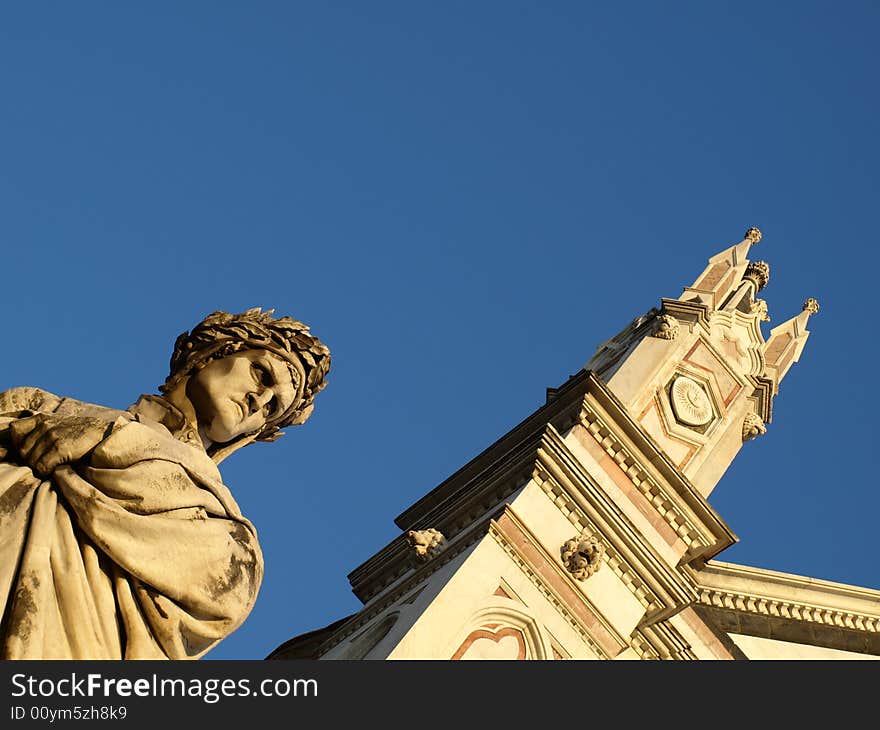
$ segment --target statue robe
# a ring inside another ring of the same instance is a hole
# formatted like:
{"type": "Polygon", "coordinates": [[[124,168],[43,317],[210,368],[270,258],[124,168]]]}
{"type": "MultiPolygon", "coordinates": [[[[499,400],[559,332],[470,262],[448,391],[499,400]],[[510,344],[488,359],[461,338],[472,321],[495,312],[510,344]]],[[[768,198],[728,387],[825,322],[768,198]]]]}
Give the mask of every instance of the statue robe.
{"type": "Polygon", "coordinates": [[[253,525],[243,517],[213,462],[177,410],[158,396],[145,396],[128,411],[114,411],[71,399],[61,398],[35,388],[17,388],[0,393],[0,599],[3,610],[0,622],[0,658],[13,659],[194,659],[203,655],[242,623],[254,604],[263,573],[263,560],[253,525]],[[48,478],[40,478],[20,458],[9,440],[9,423],[39,413],[97,415],[112,423],[112,430],[85,458],[57,467],[48,478]]]}

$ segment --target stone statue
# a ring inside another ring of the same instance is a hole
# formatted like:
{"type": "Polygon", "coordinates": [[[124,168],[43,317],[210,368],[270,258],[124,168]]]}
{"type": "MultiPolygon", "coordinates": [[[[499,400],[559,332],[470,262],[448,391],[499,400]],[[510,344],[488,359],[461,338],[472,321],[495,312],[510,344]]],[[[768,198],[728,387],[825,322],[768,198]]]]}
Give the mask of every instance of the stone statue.
{"type": "Polygon", "coordinates": [[[217,465],[235,450],[255,441],[275,441],[284,426],[303,423],[312,412],[314,396],[323,389],[330,362],[329,350],[299,321],[254,309],[238,315],[216,311],[176,340],[169,374],[158,395],[144,395],[124,412],[57,396],[34,387],[18,387],[0,394],[0,658],[14,659],[198,659],[241,624],[254,605],[263,574],[263,560],[255,532],[222,481],[217,465]]]}

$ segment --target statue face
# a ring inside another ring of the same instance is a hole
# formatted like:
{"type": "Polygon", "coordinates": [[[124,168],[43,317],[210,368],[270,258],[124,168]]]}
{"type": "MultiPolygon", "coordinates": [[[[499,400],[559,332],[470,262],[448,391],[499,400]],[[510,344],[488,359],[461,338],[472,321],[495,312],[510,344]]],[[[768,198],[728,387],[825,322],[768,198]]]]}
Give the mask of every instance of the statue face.
{"type": "Polygon", "coordinates": [[[266,350],[246,350],[210,362],[188,380],[186,394],[196,412],[201,432],[215,443],[225,443],[241,435],[254,432],[284,413],[298,397],[298,384],[304,381],[304,373],[300,374],[299,382],[295,382],[290,365],[282,358],[266,350]]]}

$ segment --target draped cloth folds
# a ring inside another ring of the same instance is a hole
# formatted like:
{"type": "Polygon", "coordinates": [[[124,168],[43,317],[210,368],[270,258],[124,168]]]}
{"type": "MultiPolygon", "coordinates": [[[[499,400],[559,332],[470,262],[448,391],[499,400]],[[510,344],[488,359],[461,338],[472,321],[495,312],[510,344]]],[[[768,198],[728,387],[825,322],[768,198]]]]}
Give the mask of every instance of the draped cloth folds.
{"type": "Polygon", "coordinates": [[[167,419],[155,421],[157,396],[148,408],[117,411],[58,397],[35,388],[18,388],[0,393],[0,606],[0,658],[14,659],[198,659],[241,624],[252,608],[263,576],[263,560],[254,528],[242,515],[213,462],[191,433],[174,431],[173,407],[166,406],[167,419]],[[39,413],[104,415],[113,428],[86,457],[57,467],[48,478],[41,478],[17,456],[8,436],[9,423],[39,413]]]}

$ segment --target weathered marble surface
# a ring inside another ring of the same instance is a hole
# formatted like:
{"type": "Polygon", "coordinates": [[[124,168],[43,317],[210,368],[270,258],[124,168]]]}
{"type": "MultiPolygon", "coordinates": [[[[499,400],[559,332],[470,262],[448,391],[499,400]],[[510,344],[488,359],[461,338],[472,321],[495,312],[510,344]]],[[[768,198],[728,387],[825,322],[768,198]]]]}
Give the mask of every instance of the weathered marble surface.
{"type": "Polygon", "coordinates": [[[284,426],[306,421],[329,368],[329,350],[301,323],[254,309],[236,316],[217,311],[177,339],[169,376],[158,395],[145,395],[124,412],[58,396],[30,386],[0,392],[0,599],[4,608],[0,625],[0,657],[11,659],[193,659],[202,656],[244,621],[254,604],[263,574],[263,560],[254,526],[245,518],[222,479],[217,464],[240,447],[257,440],[274,441],[284,426]]]}

